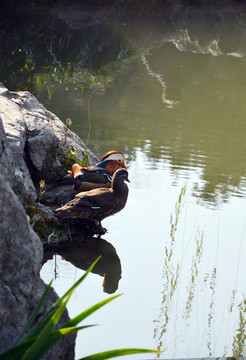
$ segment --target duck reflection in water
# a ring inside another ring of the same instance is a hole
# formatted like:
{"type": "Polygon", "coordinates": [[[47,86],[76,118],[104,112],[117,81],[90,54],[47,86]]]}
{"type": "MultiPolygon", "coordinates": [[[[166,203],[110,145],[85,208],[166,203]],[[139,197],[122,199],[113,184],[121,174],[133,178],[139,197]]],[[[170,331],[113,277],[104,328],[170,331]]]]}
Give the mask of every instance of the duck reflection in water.
{"type": "Polygon", "coordinates": [[[102,256],[93,269],[91,273],[97,274],[104,277],[103,284],[102,283],[104,292],[111,294],[115,292],[118,288],[118,284],[121,277],[121,263],[114,247],[107,241],[101,238],[97,238],[80,233],[79,235],[73,237],[73,241],[58,243],[59,244],[48,243],[44,244],[44,253],[43,264],[53,257],[56,254],[60,255],[64,260],[68,261],[76,267],[86,271],[89,267],[100,255],[102,256]]]}
{"type": "Polygon", "coordinates": [[[46,205],[54,207],[61,206],[73,199],[78,192],[86,191],[98,188],[110,188],[113,174],[119,169],[123,168],[127,169],[125,165],[125,157],[121,152],[113,150],[108,152],[102,157],[101,161],[94,166],[83,167],[78,164],[73,164],[72,170],[69,170],[67,175],[60,179],[53,185],[47,188],[41,196],[39,200],[46,205]]]}

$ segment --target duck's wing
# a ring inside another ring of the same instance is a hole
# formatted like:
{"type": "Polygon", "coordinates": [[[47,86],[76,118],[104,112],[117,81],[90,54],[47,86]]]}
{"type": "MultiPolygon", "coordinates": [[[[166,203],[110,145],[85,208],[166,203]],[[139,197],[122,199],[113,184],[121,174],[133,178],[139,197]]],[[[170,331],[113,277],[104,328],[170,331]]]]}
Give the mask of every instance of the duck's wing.
{"type": "Polygon", "coordinates": [[[74,198],[74,199],[70,201],[64,205],[54,211],[55,215],[63,219],[70,218],[77,216],[81,211],[81,207],[79,205],[79,200],[81,199],[74,198]]]}
{"type": "MultiPolygon", "coordinates": [[[[79,184],[79,188],[78,191],[83,192],[89,191],[94,189],[105,188],[109,188],[111,187],[111,183],[107,182],[108,183],[95,183],[83,181],[79,184]]],[[[76,185],[75,188],[77,188],[76,185]]]]}
{"type": "Polygon", "coordinates": [[[94,190],[84,193],[83,192],[76,195],[76,198],[79,199],[77,206],[82,207],[80,208],[85,207],[89,208],[95,212],[106,212],[111,209],[114,205],[114,198],[113,200],[114,195],[110,189],[95,189],[95,192],[94,190]]]}
{"type": "Polygon", "coordinates": [[[96,196],[101,195],[108,192],[112,192],[112,190],[105,188],[97,188],[87,191],[80,192],[75,195],[76,198],[82,198],[84,196],[94,196],[92,197],[96,196]]]}
{"type": "Polygon", "coordinates": [[[111,189],[99,188],[101,189],[95,189],[90,191],[78,193],[75,198],[63,206],[55,210],[55,215],[63,219],[68,218],[72,218],[79,217],[83,218],[83,214],[88,218],[94,213],[99,213],[103,214],[109,212],[114,206],[114,195],[111,189]]]}
{"type": "Polygon", "coordinates": [[[110,174],[104,169],[95,167],[91,167],[89,168],[82,168],[80,173],[75,176],[74,181],[74,188],[78,191],[87,191],[95,188],[106,187],[110,187],[112,178],[110,174]]]}
{"type": "Polygon", "coordinates": [[[109,172],[105,169],[103,169],[99,167],[89,167],[87,168],[82,168],[80,173],[76,176],[75,181],[85,182],[98,183],[106,183],[111,182],[112,177],[111,177],[109,172]]]}

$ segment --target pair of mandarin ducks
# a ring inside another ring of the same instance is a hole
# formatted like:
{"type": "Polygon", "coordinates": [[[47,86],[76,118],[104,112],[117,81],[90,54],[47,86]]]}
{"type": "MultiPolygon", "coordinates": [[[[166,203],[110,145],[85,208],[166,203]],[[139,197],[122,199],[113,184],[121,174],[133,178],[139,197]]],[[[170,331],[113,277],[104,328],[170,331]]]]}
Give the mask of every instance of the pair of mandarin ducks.
{"type": "Polygon", "coordinates": [[[129,182],[127,169],[125,165],[125,159],[123,154],[118,151],[110,151],[104,155],[100,162],[94,166],[82,167],[78,164],[74,164],[71,171],[68,171],[68,175],[54,185],[43,194],[41,201],[49,205],[63,205],[55,210],[55,215],[60,219],[64,219],[69,221],[86,220],[98,222],[102,230],[101,222],[103,219],[118,212],[124,208],[128,197],[128,187],[125,183],[125,180],[129,182]]]}

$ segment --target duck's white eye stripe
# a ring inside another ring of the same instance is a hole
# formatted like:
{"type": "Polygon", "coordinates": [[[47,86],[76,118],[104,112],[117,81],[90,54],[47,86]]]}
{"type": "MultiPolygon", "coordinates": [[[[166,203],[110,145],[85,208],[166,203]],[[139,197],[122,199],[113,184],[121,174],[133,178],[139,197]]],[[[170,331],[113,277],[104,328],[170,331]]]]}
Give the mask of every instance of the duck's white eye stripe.
{"type": "Polygon", "coordinates": [[[114,154],[107,155],[109,156],[104,159],[107,160],[105,159],[109,160],[113,160],[120,161],[118,162],[124,161],[124,157],[123,154],[118,154],[114,153],[114,154]]]}

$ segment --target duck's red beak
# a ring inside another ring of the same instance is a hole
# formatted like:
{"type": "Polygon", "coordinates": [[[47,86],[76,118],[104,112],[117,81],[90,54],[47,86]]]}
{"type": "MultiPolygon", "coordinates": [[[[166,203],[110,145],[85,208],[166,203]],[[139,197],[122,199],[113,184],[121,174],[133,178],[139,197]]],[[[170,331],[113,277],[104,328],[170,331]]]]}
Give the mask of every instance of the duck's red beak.
{"type": "Polygon", "coordinates": [[[126,164],[123,164],[122,167],[126,169],[128,168],[124,165],[126,164]]]}

